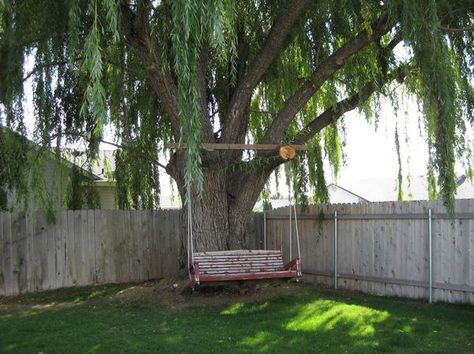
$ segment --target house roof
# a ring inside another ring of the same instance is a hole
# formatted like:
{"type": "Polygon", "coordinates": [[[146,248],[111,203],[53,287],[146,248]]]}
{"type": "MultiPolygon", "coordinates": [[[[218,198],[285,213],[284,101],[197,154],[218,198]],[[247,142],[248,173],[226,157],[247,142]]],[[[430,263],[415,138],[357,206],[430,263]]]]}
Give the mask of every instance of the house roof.
{"type": "Polygon", "coordinates": [[[85,150],[70,149],[63,149],[62,154],[63,158],[67,160],[71,163],[87,171],[90,168],[97,180],[108,180],[107,175],[107,170],[115,171],[115,154],[116,150],[99,150],[98,154],[97,159],[92,162],[92,164],[88,161],[87,156],[85,150]]]}
{"type": "Polygon", "coordinates": [[[331,189],[338,189],[346,193],[351,195],[361,201],[367,202],[370,201],[360,195],[357,194],[352,191],[349,190],[334,183],[330,183],[327,187],[329,192],[331,192],[331,189]]]}
{"type": "MultiPolygon", "coordinates": [[[[76,164],[72,161],[71,161],[61,154],[61,156],[59,156],[59,162],[68,168],[72,168],[75,166],[79,168],[82,174],[95,180],[101,179],[101,177],[93,172],[91,172],[87,169],[80,165],[76,164]]],[[[33,149],[38,151],[41,147],[37,144],[26,137],[6,127],[2,126],[0,129],[3,133],[10,134],[14,135],[28,143],[33,149]]],[[[49,156],[52,160],[56,160],[58,158],[54,152],[44,147],[44,150],[49,156]]]]}

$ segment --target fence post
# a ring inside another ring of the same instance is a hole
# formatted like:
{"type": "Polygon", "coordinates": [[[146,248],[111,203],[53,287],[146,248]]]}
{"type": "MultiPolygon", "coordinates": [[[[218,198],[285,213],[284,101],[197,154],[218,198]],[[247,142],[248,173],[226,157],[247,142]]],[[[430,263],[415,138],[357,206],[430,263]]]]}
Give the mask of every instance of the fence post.
{"type": "Polygon", "coordinates": [[[338,268],[337,270],[338,261],[337,256],[338,258],[338,224],[337,209],[334,213],[334,263],[334,267],[333,265],[334,271],[334,288],[337,289],[338,287],[338,268]]]}
{"type": "Polygon", "coordinates": [[[429,246],[429,302],[431,305],[432,301],[433,281],[432,270],[432,211],[431,207],[428,211],[428,232],[429,242],[428,240],[429,246]]]}
{"type": "Polygon", "coordinates": [[[267,227],[266,223],[267,223],[266,213],[264,210],[263,217],[263,228],[264,246],[264,250],[268,249],[267,248],[267,227]]]}

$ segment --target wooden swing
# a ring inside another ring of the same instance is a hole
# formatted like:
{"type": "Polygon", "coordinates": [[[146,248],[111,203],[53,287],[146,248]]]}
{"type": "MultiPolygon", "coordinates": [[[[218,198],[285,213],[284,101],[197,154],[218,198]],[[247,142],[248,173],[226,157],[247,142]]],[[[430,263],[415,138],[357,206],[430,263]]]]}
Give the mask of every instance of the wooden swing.
{"type": "MultiPolygon", "coordinates": [[[[282,250],[238,250],[224,251],[194,252],[192,222],[192,212],[191,201],[188,201],[188,237],[187,241],[188,261],[188,272],[190,280],[190,284],[193,288],[203,282],[241,281],[248,280],[279,279],[290,279],[295,278],[298,282],[302,276],[300,253],[300,246],[296,212],[296,207],[292,202],[290,182],[290,230],[289,234],[290,250],[290,260],[292,256],[292,211],[294,215],[297,247],[297,257],[284,264],[282,250]]],[[[264,144],[203,144],[203,148],[209,150],[229,149],[238,150],[271,150],[278,149],[281,158],[285,160],[292,160],[296,155],[296,150],[306,150],[306,146],[302,145],[294,146],[288,145],[264,144]]],[[[166,144],[170,148],[183,148],[175,144],[166,144]]]]}

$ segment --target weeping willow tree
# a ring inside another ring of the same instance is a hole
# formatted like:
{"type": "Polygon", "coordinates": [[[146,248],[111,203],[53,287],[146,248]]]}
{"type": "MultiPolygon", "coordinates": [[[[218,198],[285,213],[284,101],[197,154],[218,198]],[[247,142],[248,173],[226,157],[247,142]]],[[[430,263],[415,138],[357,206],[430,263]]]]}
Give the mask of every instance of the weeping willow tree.
{"type": "MultiPolygon", "coordinates": [[[[35,129],[34,141],[39,145],[59,152],[63,146],[85,141],[93,158],[108,126],[112,126],[118,146],[116,179],[120,204],[123,208],[155,208],[159,200],[159,169],[163,169],[176,181],[182,200],[192,200],[193,224],[198,248],[207,250],[246,247],[245,225],[252,209],[261,194],[268,195],[266,184],[272,172],[279,171],[284,162],[275,151],[244,152],[223,150],[207,151],[201,149],[202,143],[273,143],[308,144],[309,150],[299,156],[288,176],[294,180],[296,197],[301,202],[311,190],[318,202],[328,199],[323,167],[325,155],[336,174],[343,161],[343,116],[356,108],[370,117],[377,113],[382,98],[398,108],[405,94],[417,97],[423,116],[415,118],[426,131],[430,163],[427,167],[432,195],[436,184],[440,186],[439,193],[449,210],[453,209],[456,185],[454,166],[456,160],[470,161],[469,138],[465,136],[466,124],[473,124],[474,6],[471,0],[383,0],[336,1],[284,0],[164,0],[160,1],[130,0],[0,0],[0,107],[3,126],[26,135],[24,105],[26,83],[33,85],[35,129]],[[186,149],[165,151],[166,142],[186,143],[186,149]],[[166,164],[158,163],[160,156],[169,156],[166,164]],[[32,70],[24,69],[29,61],[32,70]]],[[[3,158],[1,170],[0,186],[18,183],[25,189],[24,181],[15,177],[25,165],[20,160],[3,158]]],[[[0,143],[0,157],[15,147],[0,143]]]]}

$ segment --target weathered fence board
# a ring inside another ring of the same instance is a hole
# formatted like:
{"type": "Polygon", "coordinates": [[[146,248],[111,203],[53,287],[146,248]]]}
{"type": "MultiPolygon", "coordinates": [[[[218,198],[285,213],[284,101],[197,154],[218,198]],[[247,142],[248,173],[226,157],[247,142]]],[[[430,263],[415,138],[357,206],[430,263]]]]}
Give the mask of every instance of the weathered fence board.
{"type": "Polygon", "coordinates": [[[43,213],[0,213],[0,295],[9,295],[64,287],[148,280],[175,274],[179,271],[178,262],[182,227],[180,211],[131,211],[83,210],[81,211],[66,211],[57,213],[55,223],[48,223],[43,213]]]}
{"type": "MultiPolygon", "coordinates": [[[[433,277],[433,300],[440,301],[474,303],[474,200],[459,200],[456,204],[456,213],[454,219],[449,218],[441,202],[429,202],[425,201],[348,204],[310,206],[305,210],[298,210],[298,222],[300,234],[303,273],[311,275],[308,279],[329,285],[334,285],[334,211],[338,211],[338,283],[339,287],[383,294],[420,298],[428,298],[429,265],[428,210],[432,209],[433,216],[432,225],[433,250],[432,255],[433,277]]],[[[266,213],[266,236],[268,248],[279,248],[279,243],[283,240],[284,247],[288,247],[289,229],[289,213],[287,207],[266,213]]]]}

